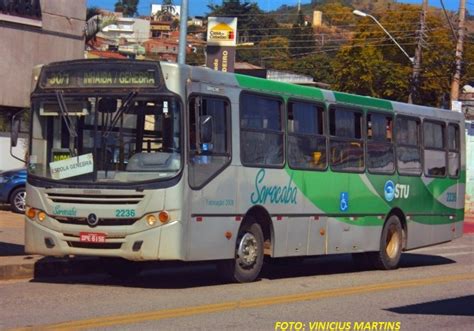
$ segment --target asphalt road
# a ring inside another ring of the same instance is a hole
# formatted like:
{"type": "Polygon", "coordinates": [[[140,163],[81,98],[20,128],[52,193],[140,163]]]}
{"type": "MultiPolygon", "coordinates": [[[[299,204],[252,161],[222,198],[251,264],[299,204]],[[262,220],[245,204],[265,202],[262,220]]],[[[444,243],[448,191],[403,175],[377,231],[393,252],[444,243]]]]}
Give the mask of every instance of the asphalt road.
{"type": "Polygon", "coordinates": [[[131,280],[115,280],[103,274],[85,276],[0,282],[0,329],[23,328],[153,330],[347,330],[355,329],[364,330],[472,330],[474,323],[474,235],[470,234],[450,243],[418,250],[403,255],[400,269],[392,271],[359,271],[354,268],[350,255],[314,258],[300,263],[289,263],[285,265],[266,265],[262,279],[252,284],[223,284],[216,276],[214,267],[209,264],[202,264],[168,267],[159,267],[143,272],[138,278],[131,280]],[[391,322],[376,325],[372,322],[391,322]],[[292,325],[284,322],[301,322],[292,325]]]}

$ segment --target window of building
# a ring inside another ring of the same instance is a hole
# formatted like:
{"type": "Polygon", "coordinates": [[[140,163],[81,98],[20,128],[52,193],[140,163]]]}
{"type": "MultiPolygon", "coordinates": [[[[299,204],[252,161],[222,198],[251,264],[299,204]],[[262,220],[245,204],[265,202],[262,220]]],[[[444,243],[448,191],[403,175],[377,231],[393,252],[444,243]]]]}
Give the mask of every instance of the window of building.
{"type": "Polygon", "coordinates": [[[40,20],[42,15],[41,16],[41,11],[40,0],[0,0],[0,13],[8,15],[15,16],[32,19],[40,20]]]}
{"type": "Polygon", "coordinates": [[[449,176],[454,177],[458,177],[460,168],[460,152],[459,154],[460,146],[460,132],[458,124],[448,124],[448,166],[449,176]]]}
{"type": "Polygon", "coordinates": [[[422,170],[421,165],[420,133],[420,119],[401,116],[397,116],[395,129],[396,135],[396,141],[397,147],[396,151],[397,157],[397,166],[399,174],[412,175],[420,175],[422,170]]]}
{"type": "Polygon", "coordinates": [[[318,104],[296,101],[290,101],[288,104],[288,160],[290,168],[322,170],[327,168],[326,137],[324,135],[324,107],[318,104]]]}
{"type": "Polygon", "coordinates": [[[279,167],[283,166],[284,160],[283,150],[284,142],[284,135],[282,127],[282,100],[272,97],[247,93],[243,93],[241,98],[240,115],[240,123],[241,131],[240,135],[241,149],[241,163],[248,166],[275,167],[279,167]]]}
{"type": "Polygon", "coordinates": [[[362,112],[338,106],[334,106],[330,108],[329,116],[330,150],[330,159],[331,169],[335,171],[360,172],[364,171],[365,167],[364,162],[364,144],[362,138],[362,112]]]}
{"type": "Polygon", "coordinates": [[[393,131],[393,119],[391,115],[389,115],[378,113],[368,113],[366,126],[367,132],[367,167],[370,172],[379,173],[393,173],[395,169],[395,159],[392,135],[393,131]]]}
{"type": "Polygon", "coordinates": [[[423,126],[424,148],[424,172],[426,176],[431,176],[442,177],[446,175],[446,161],[445,138],[445,127],[444,123],[438,122],[424,121],[423,126]]]}
{"type": "Polygon", "coordinates": [[[197,189],[202,187],[213,178],[229,164],[231,159],[230,125],[230,103],[225,99],[219,97],[203,96],[192,96],[189,103],[189,182],[191,187],[197,189]],[[205,141],[203,130],[204,125],[210,128],[211,136],[211,142],[205,141]]]}

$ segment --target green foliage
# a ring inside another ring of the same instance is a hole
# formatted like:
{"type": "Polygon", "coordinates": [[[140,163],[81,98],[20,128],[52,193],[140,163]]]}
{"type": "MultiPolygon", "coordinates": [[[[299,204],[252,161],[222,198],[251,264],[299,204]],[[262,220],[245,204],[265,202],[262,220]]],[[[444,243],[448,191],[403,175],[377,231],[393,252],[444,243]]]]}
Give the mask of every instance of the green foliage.
{"type": "Polygon", "coordinates": [[[138,15],[138,6],[139,0],[118,0],[115,4],[115,11],[118,12],[122,12],[125,17],[132,17],[138,15]]]}
{"type": "Polygon", "coordinates": [[[299,57],[314,52],[315,48],[315,39],[313,29],[310,23],[305,21],[304,15],[300,9],[298,15],[297,20],[291,29],[289,37],[290,41],[289,47],[291,56],[299,57]]]}

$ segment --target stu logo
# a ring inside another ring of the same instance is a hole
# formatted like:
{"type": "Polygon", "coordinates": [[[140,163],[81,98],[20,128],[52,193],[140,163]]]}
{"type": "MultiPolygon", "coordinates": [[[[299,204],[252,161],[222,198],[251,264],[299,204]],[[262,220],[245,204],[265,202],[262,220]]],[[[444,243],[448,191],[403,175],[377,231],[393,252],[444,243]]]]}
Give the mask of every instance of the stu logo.
{"type": "Polygon", "coordinates": [[[409,196],[410,190],[410,186],[405,184],[394,184],[393,181],[389,180],[385,183],[384,188],[384,194],[386,201],[391,202],[394,198],[401,199],[407,199],[409,196]]]}
{"type": "Polygon", "coordinates": [[[250,198],[252,204],[264,204],[268,201],[273,204],[296,204],[297,191],[296,187],[292,186],[292,176],[291,176],[287,185],[283,186],[278,185],[268,186],[263,183],[265,176],[265,169],[260,169],[255,178],[255,190],[251,194],[250,198]]]}

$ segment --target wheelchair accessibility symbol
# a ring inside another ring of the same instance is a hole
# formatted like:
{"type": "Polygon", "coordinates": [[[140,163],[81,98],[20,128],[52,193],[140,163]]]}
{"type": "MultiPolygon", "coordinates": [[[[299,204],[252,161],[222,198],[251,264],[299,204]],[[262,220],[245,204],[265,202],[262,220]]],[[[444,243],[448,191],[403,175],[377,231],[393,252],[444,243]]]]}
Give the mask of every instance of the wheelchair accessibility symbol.
{"type": "Polygon", "coordinates": [[[348,210],[349,206],[348,192],[341,192],[340,195],[340,211],[344,212],[348,210]]]}

